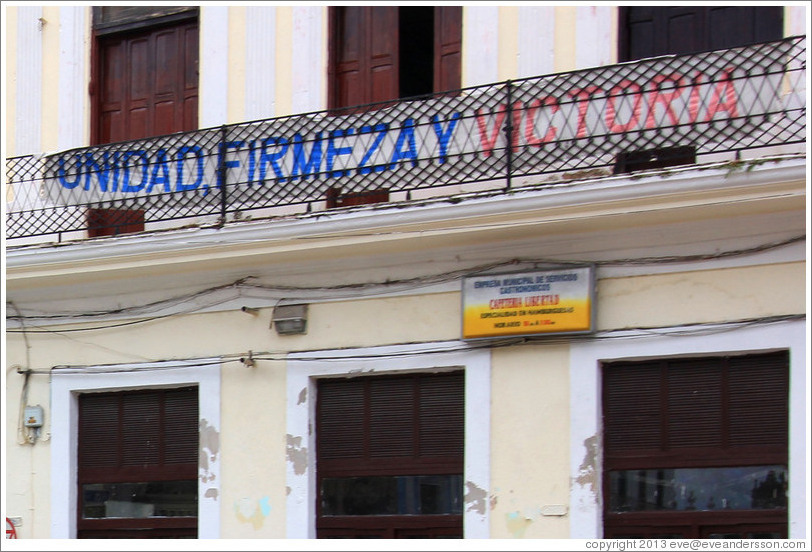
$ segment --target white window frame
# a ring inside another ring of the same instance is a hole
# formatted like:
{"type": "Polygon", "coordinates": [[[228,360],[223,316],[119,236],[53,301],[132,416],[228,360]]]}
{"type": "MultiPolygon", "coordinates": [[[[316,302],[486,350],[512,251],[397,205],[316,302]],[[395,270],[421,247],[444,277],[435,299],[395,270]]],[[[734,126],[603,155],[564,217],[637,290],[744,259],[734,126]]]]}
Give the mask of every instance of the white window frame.
{"type": "Polygon", "coordinates": [[[463,343],[455,341],[420,345],[408,345],[314,352],[289,355],[287,369],[287,449],[286,476],[288,491],[286,506],[287,516],[287,538],[316,538],[316,515],[315,416],[317,379],[324,377],[442,371],[456,369],[465,369],[464,509],[463,514],[464,538],[489,538],[490,417],[491,362],[489,349],[467,349],[463,343]]]}
{"type": "Polygon", "coordinates": [[[789,349],[789,508],[789,538],[806,538],[807,486],[807,430],[805,419],[807,408],[806,391],[808,387],[806,367],[807,328],[804,320],[742,327],[738,329],[720,327],[717,333],[710,327],[692,336],[689,328],[670,328],[670,335],[630,331],[611,339],[599,339],[572,343],[570,370],[570,416],[571,422],[570,445],[570,537],[580,539],[603,538],[602,454],[602,415],[600,367],[602,362],[688,356],[719,356],[727,354],[757,353],[789,349]],[[585,450],[588,442],[593,450],[585,450]]]}
{"type": "MultiPolygon", "coordinates": [[[[218,433],[220,429],[220,375],[221,365],[219,359],[200,359],[192,361],[176,361],[67,369],[56,368],[52,371],[51,392],[51,538],[72,539],[77,537],[78,465],[78,396],[83,393],[107,391],[122,391],[195,385],[199,388],[199,420],[218,433]]],[[[202,468],[198,480],[198,539],[220,538],[220,453],[210,455],[204,475],[202,468]]]]}

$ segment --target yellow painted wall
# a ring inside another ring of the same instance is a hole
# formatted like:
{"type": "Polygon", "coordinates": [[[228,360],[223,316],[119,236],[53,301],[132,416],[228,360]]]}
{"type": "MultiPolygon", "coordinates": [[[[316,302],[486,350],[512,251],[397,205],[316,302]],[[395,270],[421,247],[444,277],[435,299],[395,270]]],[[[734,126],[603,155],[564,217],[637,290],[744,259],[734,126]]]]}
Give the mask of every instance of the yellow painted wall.
{"type": "MultiPolygon", "coordinates": [[[[28,334],[27,345],[20,333],[7,335],[6,372],[9,400],[6,405],[8,515],[26,517],[20,533],[26,537],[48,537],[50,450],[47,437],[33,446],[14,444],[23,376],[13,371],[17,364],[42,371],[67,362],[78,364],[128,363],[238,353],[368,346],[426,340],[449,340],[459,338],[460,294],[454,293],[435,294],[310,304],[308,335],[280,337],[269,327],[271,308],[262,308],[258,316],[232,312],[187,315],[114,330],[56,334],[28,334]]],[[[568,344],[538,344],[494,350],[492,359],[490,528],[492,538],[567,538],[569,530],[568,516],[543,515],[545,506],[569,506],[569,348],[568,344]]],[[[221,386],[221,536],[225,538],[285,538],[285,364],[261,359],[253,369],[234,361],[223,366],[221,386]]],[[[603,329],[714,321],[800,312],[805,302],[804,263],[783,264],[605,279],[598,283],[598,326],[603,329]]],[[[48,377],[33,375],[27,403],[44,405],[47,433],[50,419],[48,377]]]]}
{"type": "Polygon", "coordinates": [[[245,35],[246,7],[230,6],[228,16],[228,31],[229,35],[228,46],[228,67],[224,68],[227,72],[225,76],[228,82],[228,93],[227,124],[238,123],[245,120],[245,113],[246,43],[245,35]]]}
{"type": "Polygon", "coordinates": [[[59,93],[48,93],[48,91],[59,91],[59,66],[60,54],[59,33],[60,19],[58,6],[45,6],[42,10],[42,17],[44,21],[42,27],[42,45],[43,49],[42,72],[43,93],[42,98],[42,151],[55,151],[58,147],[58,137],[59,125],[53,123],[60,120],[58,107],[59,93]]]}
{"type": "Polygon", "coordinates": [[[806,269],[803,262],[695,272],[689,272],[600,280],[598,285],[599,309],[597,316],[598,329],[607,329],[678,325],[688,321],[697,323],[770,316],[775,314],[796,312],[804,302],[806,269]]]}
{"type": "Polygon", "coordinates": [[[276,7],[276,31],[275,35],[277,56],[276,61],[275,81],[276,99],[276,114],[290,114],[292,110],[292,70],[292,58],[290,45],[293,39],[292,33],[293,25],[293,7],[276,7]]]}
{"type": "Polygon", "coordinates": [[[515,78],[518,74],[518,65],[519,45],[518,41],[519,31],[519,14],[518,7],[510,6],[499,6],[499,13],[498,80],[502,81],[515,78]]]}
{"type": "Polygon", "coordinates": [[[4,131],[3,152],[8,156],[13,155],[15,151],[15,142],[16,86],[16,70],[17,56],[16,49],[8,46],[17,43],[17,9],[2,6],[5,23],[3,39],[5,43],[3,48],[4,62],[4,79],[3,86],[6,97],[4,108],[5,112],[2,118],[5,127],[4,131]]]}
{"type": "Polygon", "coordinates": [[[491,501],[490,524],[491,538],[569,538],[568,516],[544,515],[545,507],[569,505],[569,346],[565,344],[553,345],[538,345],[494,350],[492,357],[491,446],[491,501]]]}

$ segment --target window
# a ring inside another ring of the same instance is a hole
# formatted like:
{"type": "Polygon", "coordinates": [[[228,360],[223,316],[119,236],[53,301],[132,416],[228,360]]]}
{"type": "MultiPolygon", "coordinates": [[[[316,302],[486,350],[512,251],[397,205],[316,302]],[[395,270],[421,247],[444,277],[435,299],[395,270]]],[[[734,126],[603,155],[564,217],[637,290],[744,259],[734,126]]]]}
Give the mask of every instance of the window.
{"type": "MultiPolygon", "coordinates": [[[[91,140],[94,145],[138,139],[196,129],[198,104],[198,35],[197,8],[163,7],[131,7],[112,6],[93,8],[95,45],[94,52],[93,103],[91,140]]],[[[144,210],[111,208],[89,209],[88,228],[91,237],[144,230],[144,210]]]]}
{"type": "Polygon", "coordinates": [[[783,6],[738,6],[716,7],[693,6],[681,7],[620,7],[620,24],[619,61],[627,61],[669,54],[686,54],[742,46],[754,43],[778,40],[783,37],[783,6]]]}
{"type": "Polygon", "coordinates": [[[789,358],[786,352],[735,356],[603,363],[603,385],[605,538],[664,537],[695,538],[724,535],[728,538],[786,538],[787,530],[789,358]]]}
{"type": "Polygon", "coordinates": [[[330,23],[329,108],[334,109],[417,96],[457,89],[461,86],[460,65],[462,7],[401,7],[383,6],[361,7],[330,7],[330,23]]]}
{"type": "Polygon", "coordinates": [[[324,379],[318,381],[317,416],[317,477],[318,483],[317,536],[321,538],[462,538],[463,487],[465,415],[464,372],[324,379]]]}
{"type": "MultiPolygon", "coordinates": [[[[619,61],[631,61],[651,57],[673,54],[679,55],[742,46],[754,43],[778,40],[783,37],[783,6],[758,7],[750,6],[707,7],[701,6],[673,7],[635,7],[620,7],[619,61]]],[[[636,171],[696,163],[696,148],[692,145],[678,145],[671,147],[618,153],[614,169],[614,173],[626,173],[636,171]]]]}
{"type": "MultiPolygon", "coordinates": [[[[330,56],[328,82],[328,104],[337,116],[360,112],[368,108],[347,108],[402,98],[418,98],[435,93],[458,89],[461,85],[461,42],[462,8],[458,6],[441,7],[421,6],[400,7],[390,6],[349,6],[330,8],[329,15],[330,56]]],[[[346,192],[338,188],[329,188],[327,196],[327,208],[385,202],[389,201],[389,192],[385,189],[376,189],[359,192],[346,192]]]]}
{"type": "Polygon", "coordinates": [[[78,489],[79,505],[77,537],[85,538],[196,538],[198,507],[198,387],[121,392],[84,393],[79,396],[78,473],[78,489]]]}

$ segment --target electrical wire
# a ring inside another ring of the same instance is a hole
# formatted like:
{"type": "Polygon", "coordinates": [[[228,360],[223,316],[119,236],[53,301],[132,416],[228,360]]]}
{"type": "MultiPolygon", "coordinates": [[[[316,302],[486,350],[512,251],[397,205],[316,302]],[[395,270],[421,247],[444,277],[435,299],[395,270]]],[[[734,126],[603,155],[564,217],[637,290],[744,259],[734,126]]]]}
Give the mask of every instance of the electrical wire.
{"type": "MultiPolygon", "coordinates": [[[[73,328],[56,331],[43,328],[26,330],[30,333],[60,333],[111,329],[150,322],[172,316],[192,313],[243,296],[243,291],[257,291],[287,293],[340,292],[350,292],[365,293],[378,288],[408,290],[454,281],[466,276],[471,276],[511,266],[526,265],[593,265],[598,267],[619,266],[631,266],[678,263],[699,262],[754,254],[782,247],[806,240],[805,234],[781,240],[762,244],[753,247],[705,254],[658,256],[587,261],[583,260],[564,261],[556,259],[534,258],[522,259],[518,258],[488,263],[451,271],[408,278],[368,282],[362,282],[325,286],[294,286],[254,283],[255,277],[251,276],[238,279],[233,282],[208,288],[195,292],[136,306],[88,312],[64,312],[49,314],[30,314],[24,316],[16,306],[17,315],[7,315],[7,320],[59,320],[145,313],[185,303],[229,289],[237,290],[236,296],[203,305],[198,305],[186,310],[124,322],[84,328],[73,328]]],[[[10,333],[25,333],[25,329],[6,329],[10,333]]]]}
{"type": "MultiPolygon", "coordinates": [[[[338,353],[319,355],[317,351],[273,352],[251,352],[250,357],[256,366],[256,361],[289,362],[340,362],[450,354],[481,349],[495,349],[514,346],[559,344],[583,341],[595,341],[660,337],[682,337],[710,335],[750,327],[805,320],[805,313],[741,319],[733,321],[696,323],[678,326],[653,326],[615,329],[586,334],[574,334],[562,336],[529,336],[471,341],[460,341],[442,346],[432,345],[432,342],[406,343],[400,345],[424,346],[403,351],[357,353],[351,348],[347,348],[338,353]]],[[[245,353],[224,354],[215,359],[199,360],[195,358],[175,359],[154,362],[147,366],[95,365],[57,365],[48,370],[31,370],[26,373],[35,375],[145,372],[241,363],[249,356],[245,353]]]]}

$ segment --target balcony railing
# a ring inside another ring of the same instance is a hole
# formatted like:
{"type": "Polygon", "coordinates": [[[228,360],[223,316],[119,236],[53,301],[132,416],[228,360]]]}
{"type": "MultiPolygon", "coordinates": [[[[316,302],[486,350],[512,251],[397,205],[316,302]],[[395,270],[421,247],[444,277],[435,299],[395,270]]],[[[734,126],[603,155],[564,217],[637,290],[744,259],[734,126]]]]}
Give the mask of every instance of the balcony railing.
{"type": "Polygon", "coordinates": [[[105,228],[121,231],[211,224],[379,201],[396,202],[482,189],[508,189],[529,184],[543,185],[581,176],[718,159],[720,153],[737,160],[745,149],[750,156],[805,151],[806,37],[794,37],[779,41],[693,55],[671,56],[480,86],[419,98],[269,119],[49,154],[7,158],[7,239],[55,236],[58,240],[85,237],[105,228]]]}

